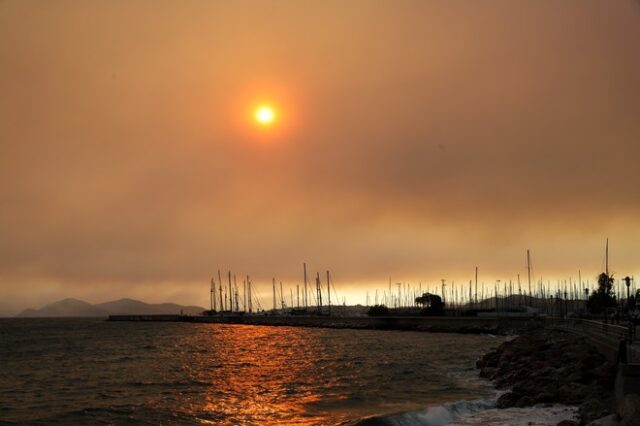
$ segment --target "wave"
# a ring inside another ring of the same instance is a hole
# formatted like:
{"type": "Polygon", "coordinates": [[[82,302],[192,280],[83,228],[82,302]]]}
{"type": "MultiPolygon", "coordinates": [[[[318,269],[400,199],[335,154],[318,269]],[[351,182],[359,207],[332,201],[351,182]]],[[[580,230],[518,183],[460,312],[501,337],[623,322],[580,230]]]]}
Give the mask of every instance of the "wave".
{"type": "Polygon", "coordinates": [[[63,426],[76,426],[80,424],[86,424],[102,426],[120,425],[153,426],[160,424],[169,425],[214,424],[223,420],[221,415],[201,413],[197,416],[195,414],[176,410],[165,409],[141,405],[119,405],[121,406],[90,407],[62,412],[38,418],[14,422],[8,421],[0,421],[0,426],[10,426],[27,424],[31,426],[47,426],[53,424],[63,426]]]}
{"type": "Polygon", "coordinates": [[[470,401],[459,401],[436,406],[429,407],[423,410],[398,413],[385,416],[378,416],[365,419],[357,423],[358,426],[441,426],[455,423],[457,419],[468,416],[479,411],[495,408],[496,404],[497,398],[489,399],[485,399],[470,401]]]}
{"type": "Polygon", "coordinates": [[[459,401],[431,407],[421,410],[368,418],[360,421],[355,425],[362,426],[435,426],[456,425],[460,426],[475,425],[534,426],[555,425],[564,420],[577,420],[577,408],[558,404],[537,405],[532,407],[520,408],[496,409],[497,398],[488,400],[459,401]]]}

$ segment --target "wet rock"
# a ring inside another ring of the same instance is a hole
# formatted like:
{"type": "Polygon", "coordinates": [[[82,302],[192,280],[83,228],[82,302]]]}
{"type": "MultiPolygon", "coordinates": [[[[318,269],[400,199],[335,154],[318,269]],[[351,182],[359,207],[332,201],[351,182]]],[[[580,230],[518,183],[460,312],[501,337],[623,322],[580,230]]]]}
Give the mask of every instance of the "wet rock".
{"type": "Polygon", "coordinates": [[[611,408],[613,404],[613,398],[610,396],[607,397],[603,395],[601,399],[596,396],[591,396],[579,406],[579,415],[584,424],[604,417],[610,415],[612,411],[611,408]]]}
{"type": "Polygon", "coordinates": [[[636,394],[630,394],[625,396],[624,400],[621,403],[618,410],[618,413],[622,419],[620,423],[623,426],[640,426],[640,395],[636,394]]]}
{"type": "Polygon", "coordinates": [[[583,338],[556,331],[535,329],[503,344],[477,361],[481,376],[492,380],[499,389],[511,390],[498,399],[498,408],[529,406],[542,403],[561,403],[569,405],[578,405],[581,425],[612,413],[613,401],[612,395],[615,376],[615,367],[583,338]]]}
{"type": "Polygon", "coordinates": [[[616,414],[612,414],[595,420],[587,424],[587,426],[619,426],[620,424],[619,422],[616,414]]]}
{"type": "Polygon", "coordinates": [[[517,402],[524,396],[517,392],[507,392],[499,397],[496,404],[497,408],[508,408],[516,406],[517,402]]]}
{"type": "Polygon", "coordinates": [[[526,395],[524,396],[523,396],[516,402],[515,407],[520,407],[518,408],[533,406],[531,405],[535,405],[536,402],[530,397],[526,395]]]}
{"type": "Polygon", "coordinates": [[[494,367],[486,367],[481,370],[480,375],[482,377],[492,380],[498,373],[498,369],[494,367]]]}

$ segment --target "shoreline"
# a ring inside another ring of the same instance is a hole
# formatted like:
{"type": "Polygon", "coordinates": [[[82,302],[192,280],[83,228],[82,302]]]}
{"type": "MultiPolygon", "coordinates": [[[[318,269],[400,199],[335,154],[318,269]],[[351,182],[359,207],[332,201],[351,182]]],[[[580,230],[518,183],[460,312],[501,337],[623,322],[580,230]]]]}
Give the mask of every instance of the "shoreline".
{"type": "MultiPolygon", "coordinates": [[[[596,420],[605,418],[609,421],[617,422],[614,388],[617,366],[584,338],[561,331],[540,328],[533,330],[528,330],[515,338],[506,341],[477,361],[476,366],[480,371],[479,375],[492,381],[498,390],[506,391],[497,399],[497,408],[530,407],[540,404],[561,404],[578,408],[578,422],[568,420],[558,423],[563,426],[588,424],[596,420]]],[[[626,417],[621,424],[638,424],[625,422],[626,417]]]]}

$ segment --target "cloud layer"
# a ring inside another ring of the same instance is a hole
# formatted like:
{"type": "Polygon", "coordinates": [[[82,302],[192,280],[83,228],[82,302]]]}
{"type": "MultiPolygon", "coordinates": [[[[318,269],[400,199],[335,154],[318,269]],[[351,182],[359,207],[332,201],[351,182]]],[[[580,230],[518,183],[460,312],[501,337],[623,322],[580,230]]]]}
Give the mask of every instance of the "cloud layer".
{"type": "Polygon", "coordinates": [[[259,285],[276,276],[289,283],[298,283],[303,260],[320,270],[329,268],[352,300],[390,275],[402,280],[468,279],[479,264],[489,279],[510,279],[523,272],[525,249],[533,248],[539,273],[558,278],[577,274],[578,267],[594,275],[602,265],[603,239],[610,236],[620,274],[638,273],[640,195],[637,170],[640,146],[640,7],[634,2],[575,1],[552,5],[538,1],[442,2],[238,2],[162,4],[155,2],[0,2],[0,312],[5,314],[72,294],[93,301],[128,295],[154,301],[172,298],[177,302],[206,304],[208,276],[219,268],[251,274],[259,285]],[[242,118],[246,108],[262,96],[279,103],[286,124],[272,138],[263,137],[242,118]]]}

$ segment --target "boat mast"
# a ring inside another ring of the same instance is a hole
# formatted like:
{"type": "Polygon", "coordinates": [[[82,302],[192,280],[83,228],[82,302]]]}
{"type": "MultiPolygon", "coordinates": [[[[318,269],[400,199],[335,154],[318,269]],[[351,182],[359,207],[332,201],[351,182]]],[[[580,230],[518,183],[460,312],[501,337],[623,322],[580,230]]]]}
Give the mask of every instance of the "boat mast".
{"type": "Polygon", "coordinates": [[[229,292],[228,290],[229,306],[229,311],[233,311],[232,289],[231,280],[231,273],[232,272],[228,271],[228,286],[229,292]]]}
{"type": "Polygon", "coordinates": [[[609,250],[608,237],[606,240],[605,265],[605,272],[607,276],[608,279],[609,275],[609,250]]]}
{"type": "Polygon", "coordinates": [[[317,307],[318,313],[322,313],[322,300],[321,287],[319,275],[319,272],[317,272],[316,279],[317,300],[317,307]]]}
{"type": "Polygon", "coordinates": [[[246,312],[248,308],[247,301],[247,279],[243,280],[243,311],[246,312]]]}
{"type": "Polygon", "coordinates": [[[273,310],[275,313],[276,307],[276,293],[275,278],[272,278],[272,282],[273,298],[273,310]]]}
{"type": "Polygon", "coordinates": [[[219,292],[220,310],[221,314],[224,309],[223,300],[223,285],[222,283],[220,270],[218,268],[219,286],[219,292]]]}
{"type": "Polygon", "coordinates": [[[285,297],[283,293],[283,288],[282,281],[280,281],[280,293],[281,309],[284,310],[285,308],[285,297]]]}
{"type": "Polygon", "coordinates": [[[532,297],[531,280],[531,271],[530,252],[528,248],[527,250],[527,266],[528,278],[528,282],[529,296],[532,297]]]}
{"type": "Polygon", "coordinates": [[[210,298],[210,310],[212,313],[215,309],[215,282],[213,276],[211,279],[210,298]]]}
{"type": "Polygon", "coordinates": [[[328,300],[328,311],[330,315],[331,309],[330,288],[330,274],[329,270],[326,271],[327,281],[328,300]]]}
{"type": "Polygon", "coordinates": [[[582,286],[581,274],[581,270],[579,270],[578,273],[578,282],[579,280],[578,287],[580,291],[582,286]]]}
{"type": "Polygon", "coordinates": [[[477,310],[478,306],[478,266],[476,266],[475,271],[475,307],[477,310]]]}
{"type": "Polygon", "coordinates": [[[252,311],[252,303],[251,286],[251,282],[249,277],[247,274],[247,282],[248,300],[248,308],[250,314],[252,311]]]}
{"type": "Polygon", "coordinates": [[[234,279],[234,288],[235,294],[234,292],[235,300],[235,304],[236,312],[239,312],[239,291],[237,283],[236,275],[235,273],[233,277],[234,279]]]}
{"type": "Polygon", "coordinates": [[[307,280],[307,274],[306,263],[303,263],[304,275],[304,289],[303,296],[304,308],[307,309],[308,307],[308,299],[307,280]]]}

